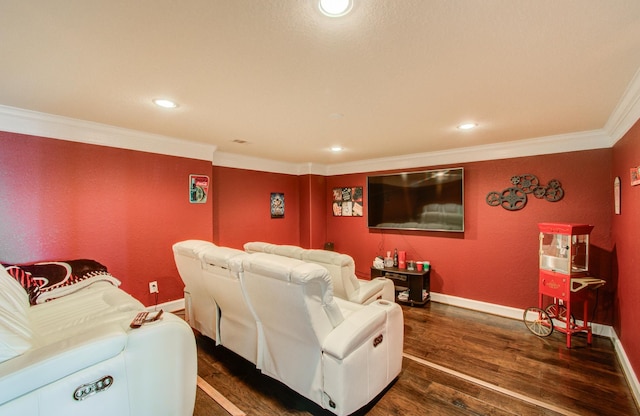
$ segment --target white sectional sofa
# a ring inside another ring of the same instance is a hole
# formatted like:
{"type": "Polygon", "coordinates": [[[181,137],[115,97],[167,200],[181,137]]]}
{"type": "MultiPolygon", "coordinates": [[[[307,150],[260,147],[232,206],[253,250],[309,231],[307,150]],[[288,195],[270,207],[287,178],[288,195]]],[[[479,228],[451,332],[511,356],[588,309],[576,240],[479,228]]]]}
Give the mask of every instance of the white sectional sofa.
{"type": "Polygon", "coordinates": [[[383,299],[391,302],[395,300],[394,283],[389,279],[380,277],[370,280],[358,279],[355,274],[355,264],[353,258],[348,255],[331,251],[316,249],[304,249],[298,246],[286,245],[279,245],[256,241],[244,244],[244,250],[250,253],[264,252],[297,259],[317,264],[327,269],[332,279],[335,296],[353,302],[363,304],[370,303],[378,299],[383,299]]]}
{"type": "MultiPolygon", "coordinates": [[[[210,245],[206,247],[191,240],[174,244],[177,262],[189,262],[186,247],[200,247],[196,250],[201,261],[200,270],[191,267],[189,272],[201,274],[198,278],[183,276],[185,282],[200,279],[200,288],[206,292],[207,303],[191,306],[203,317],[210,301],[215,303],[214,323],[216,344],[227,348],[255,364],[261,372],[277,380],[326,409],[338,415],[347,415],[363,407],[384,390],[400,373],[402,364],[403,326],[402,310],[399,305],[384,299],[373,299],[367,305],[333,297],[334,281],[326,268],[314,263],[268,253],[249,253],[229,248],[210,245]]],[[[179,265],[178,270],[187,270],[179,265]]]]}
{"type": "Polygon", "coordinates": [[[193,332],[183,320],[167,312],[161,319],[132,330],[129,326],[136,313],[145,309],[142,304],[113,284],[116,278],[86,282],[77,290],[67,286],[64,295],[40,304],[31,305],[26,289],[0,265],[0,415],[51,416],[89,415],[172,416],[193,414],[195,399],[197,371],[196,347],[193,332]]]}

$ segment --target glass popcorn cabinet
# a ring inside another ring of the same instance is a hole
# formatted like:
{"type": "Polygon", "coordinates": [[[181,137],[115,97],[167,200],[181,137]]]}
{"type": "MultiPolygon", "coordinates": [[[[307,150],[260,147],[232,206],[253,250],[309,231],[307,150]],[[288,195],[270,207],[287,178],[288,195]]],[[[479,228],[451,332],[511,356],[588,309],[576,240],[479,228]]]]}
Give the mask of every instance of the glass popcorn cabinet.
{"type": "Polygon", "coordinates": [[[591,326],[588,320],[588,302],[591,291],[586,289],[595,289],[605,284],[604,280],[594,278],[589,276],[589,239],[593,226],[584,224],[560,223],[540,223],[539,228],[539,277],[538,286],[539,296],[538,307],[531,307],[525,310],[523,319],[530,331],[539,336],[545,336],[550,335],[554,328],[567,335],[567,347],[571,348],[571,335],[578,332],[587,332],[587,343],[591,344],[592,337],[591,326]],[[577,323],[572,314],[572,303],[583,302],[583,323],[577,323]],[[546,297],[554,300],[545,308],[543,307],[546,297]]]}
{"type": "Polygon", "coordinates": [[[540,270],[544,271],[560,273],[565,275],[576,276],[588,273],[589,235],[594,226],[586,225],[562,224],[539,224],[540,233],[539,237],[540,241],[540,270]]]}

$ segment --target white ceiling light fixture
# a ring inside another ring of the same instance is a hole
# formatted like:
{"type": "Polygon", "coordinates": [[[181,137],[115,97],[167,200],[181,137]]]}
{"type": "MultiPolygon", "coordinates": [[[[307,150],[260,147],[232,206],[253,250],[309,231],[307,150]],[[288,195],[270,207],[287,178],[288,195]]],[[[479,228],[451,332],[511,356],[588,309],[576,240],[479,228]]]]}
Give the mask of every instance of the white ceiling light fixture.
{"type": "Polygon", "coordinates": [[[179,107],[176,103],[170,100],[166,99],[154,99],[153,102],[157,105],[164,108],[168,108],[171,109],[179,107]]]}
{"type": "Polygon", "coordinates": [[[470,130],[475,128],[479,125],[477,123],[473,123],[472,122],[468,123],[465,123],[458,125],[458,129],[463,130],[470,130]]]}
{"type": "Polygon", "coordinates": [[[322,13],[330,17],[340,17],[345,15],[349,13],[353,5],[352,0],[319,0],[319,8],[322,13]]]}
{"type": "Polygon", "coordinates": [[[343,147],[339,146],[332,146],[331,149],[332,152],[341,152],[343,149],[343,147]]]}

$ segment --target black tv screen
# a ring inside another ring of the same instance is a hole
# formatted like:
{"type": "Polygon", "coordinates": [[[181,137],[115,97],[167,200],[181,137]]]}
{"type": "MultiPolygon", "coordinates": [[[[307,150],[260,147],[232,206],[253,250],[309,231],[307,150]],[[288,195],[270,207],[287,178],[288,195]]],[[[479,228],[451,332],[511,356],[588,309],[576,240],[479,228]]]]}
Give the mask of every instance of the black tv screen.
{"type": "Polygon", "coordinates": [[[464,232],[464,175],[463,168],[452,168],[415,172],[408,172],[367,177],[367,200],[368,228],[464,232]]]}

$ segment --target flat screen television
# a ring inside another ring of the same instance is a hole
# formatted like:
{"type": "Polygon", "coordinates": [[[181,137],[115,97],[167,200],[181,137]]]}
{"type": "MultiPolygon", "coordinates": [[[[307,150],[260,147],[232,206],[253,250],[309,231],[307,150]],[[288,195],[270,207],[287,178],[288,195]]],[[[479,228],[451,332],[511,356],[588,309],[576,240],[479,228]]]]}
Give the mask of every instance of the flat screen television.
{"type": "Polygon", "coordinates": [[[464,172],[462,168],[443,169],[370,176],[367,177],[367,219],[369,228],[435,231],[464,232],[464,172]]]}

